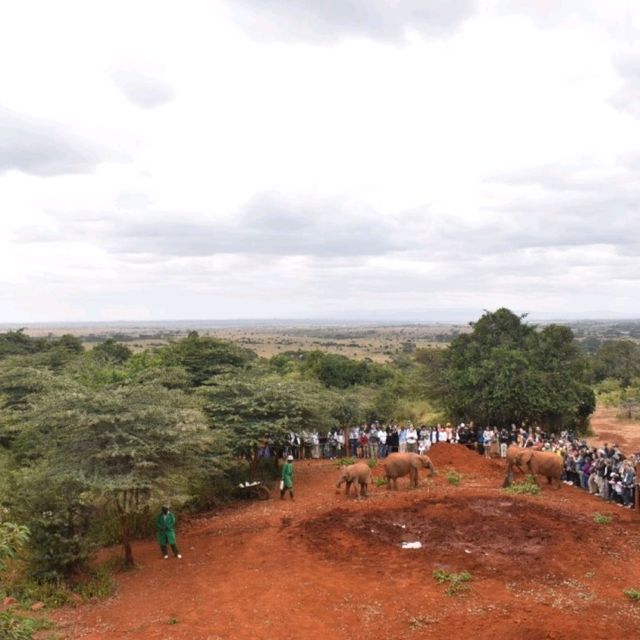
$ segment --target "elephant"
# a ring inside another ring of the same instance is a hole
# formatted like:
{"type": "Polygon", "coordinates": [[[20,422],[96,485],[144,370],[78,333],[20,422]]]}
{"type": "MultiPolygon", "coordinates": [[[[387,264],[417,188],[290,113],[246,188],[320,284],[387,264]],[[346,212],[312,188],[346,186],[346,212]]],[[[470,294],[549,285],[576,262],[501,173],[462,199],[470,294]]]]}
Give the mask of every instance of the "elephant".
{"type": "MultiPolygon", "coordinates": [[[[356,481],[360,486],[360,496],[366,496],[368,492],[368,485],[371,481],[371,470],[367,464],[362,462],[351,465],[347,466],[342,470],[340,478],[336,485],[338,490],[343,483],[346,483],[346,488],[345,495],[349,495],[351,486],[356,481]]],[[[358,494],[357,485],[356,487],[356,495],[358,494]]]]}
{"type": "Polygon", "coordinates": [[[391,481],[393,480],[395,489],[397,489],[397,478],[402,477],[406,475],[410,475],[410,487],[418,487],[419,469],[424,468],[430,469],[430,475],[434,476],[436,472],[434,465],[428,456],[414,453],[392,453],[384,460],[385,475],[388,485],[388,489],[391,489],[391,481]]]}
{"type": "Polygon", "coordinates": [[[509,487],[513,480],[513,469],[516,468],[523,472],[528,472],[533,478],[535,483],[538,484],[537,475],[542,475],[548,478],[548,484],[552,484],[553,480],[557,480],[556,488],[560,488],[563,471],[563,461],[561,457],[555,453],[536,450],[532,448],[521,448],[511,444],[507,451],[507,473],[503,483],[503,487],[509,487]]]}

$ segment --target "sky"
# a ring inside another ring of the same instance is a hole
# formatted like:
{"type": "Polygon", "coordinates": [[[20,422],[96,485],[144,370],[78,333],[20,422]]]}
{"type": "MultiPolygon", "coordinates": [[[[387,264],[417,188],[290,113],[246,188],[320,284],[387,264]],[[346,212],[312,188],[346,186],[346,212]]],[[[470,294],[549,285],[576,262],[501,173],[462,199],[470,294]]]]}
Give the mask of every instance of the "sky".
{"type": "Polygon", "coordinates": [[[635,0],[252,0],[22,1],[0,3],[0,322],[261,318],[439,320],[461,318],[504,306],[533,316],[602,318],[640,317],[640,4],[635,0]]]}

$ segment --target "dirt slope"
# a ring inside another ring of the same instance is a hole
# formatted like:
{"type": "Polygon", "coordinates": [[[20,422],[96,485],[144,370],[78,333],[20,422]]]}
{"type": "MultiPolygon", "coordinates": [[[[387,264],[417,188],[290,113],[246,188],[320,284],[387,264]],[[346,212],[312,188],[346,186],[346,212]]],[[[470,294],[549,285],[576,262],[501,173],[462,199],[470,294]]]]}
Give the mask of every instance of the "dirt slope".
{"type": "Polygon", "coordinates": [[[174,640],[340,639],[463,638],[506,640],[602,639],[611,635],[636,638],[640,627],[640,605],[629,602],[621,591],[628,587],[640,588],[640,519],[635,512],[611,506],[572,487],[544,491],[540,497],[514,497],[501,490],[502,463],[485,459],[459,446],[440,444],[430,454],[440,473],[432,480],[424,478],[419,489],[409,491],[405,480],[397,493],[375,487],[366,501],[335,494],[336,467],[330,462],[296,462],[296,502],[273,500],[231,508],[185,524],[178,530],[184,560],[162,560],[153,541],[136,544],[137,571],[120,574],[118,594],[106,602],[55,612],[63,638],[174,640]],[[473,575],[468,594],[448,596],[431,576],[438,567],[450,572],[468,571],[473,575]],[[454,468],[464,476],[458,488],[446,481],[446,469],[454,468]],[[613,516],[611,525],[596,525],[592,518],[595,511],[613,516]],[[402,550],[402,541],[421,541],[422,549],[402,550]]]}

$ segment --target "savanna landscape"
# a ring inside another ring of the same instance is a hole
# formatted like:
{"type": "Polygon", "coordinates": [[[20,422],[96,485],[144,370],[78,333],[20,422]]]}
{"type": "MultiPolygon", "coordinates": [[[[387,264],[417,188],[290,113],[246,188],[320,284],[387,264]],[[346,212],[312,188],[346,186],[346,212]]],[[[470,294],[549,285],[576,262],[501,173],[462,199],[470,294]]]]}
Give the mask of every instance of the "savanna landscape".
{"type": "MultiPolygon", "coordinates": [[[[546,429],[569,429],[597,446],[614,441],[628,454],[640,449],[637,397],[640,347],[627,332],[611,336],[554,324],[537,326],[503,308],[465,327],[332,327],[263,329],[185,330],[147,346],[134,331],[122,341],[122,328],[105,327],[99,340],[94,330],[10,330],[0,335],[1,448],[4,554],[3,619],[7,637],[51,639],[126,637],[146,639],[343,638],[465,637],[529,639],[602,638],[613,623],[621,633],[633,633],[640,620],[640,608],[633,598],[640,584],[637,510],[621,510],[568,484],[531,493],[502,489],[505,460],[485,457],[459,444],[437,443],[428,451],[438,475],[422,474],[416,490],[403,478],[397,491],[386,488],[383,459],[368,461],[374,477],[367,498],[354,498],[336,490],[340,460],[296,460],[294,501],[278,499],[279,460],[257,458],[266,438],[276,450],[293,429],[329,430],[369,421],[491,420],[497,424],[524,416],[546,429]],[[168,501],[177,513],[181,559],[163,560],[153,536],[157,506],[168,501]],[[269,501],[246,501],[234,496],[238,481],[259,479],[270,491],[269,501]],[[325,347],[321,341],[361,341],[359,359],[325,347]],[[522,393],[534,376],[554,384],[553,390],[522,393]],[[476,368],[480,374],[469,384],[465,375],[476,368]],[[259,339],[262,351],[252,350],[248,341],[259,339]],[[419,549],[403,549],[403,542],[421,543],[419,549]],[[512,369],[526,358],[531,366],[512,369]],[[266,345],[276,335],[277,348],[266,345]]],[[[520,473],[517,486],[528,486],[520,473]]]]}

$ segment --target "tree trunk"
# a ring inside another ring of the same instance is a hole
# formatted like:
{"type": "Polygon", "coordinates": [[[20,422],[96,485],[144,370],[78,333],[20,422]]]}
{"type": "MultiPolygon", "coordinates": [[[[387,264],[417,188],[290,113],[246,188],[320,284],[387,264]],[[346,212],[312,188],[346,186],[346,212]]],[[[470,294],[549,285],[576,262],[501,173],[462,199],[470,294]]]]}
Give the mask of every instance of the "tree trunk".
{"type": "Polygon", "coordinates": [[[121,537],[124,553],[125,566],[130,567],[134,566],[134,561],[131,544],[130,525],[128,515],[126,512],[121,515],[121,537]]]}

